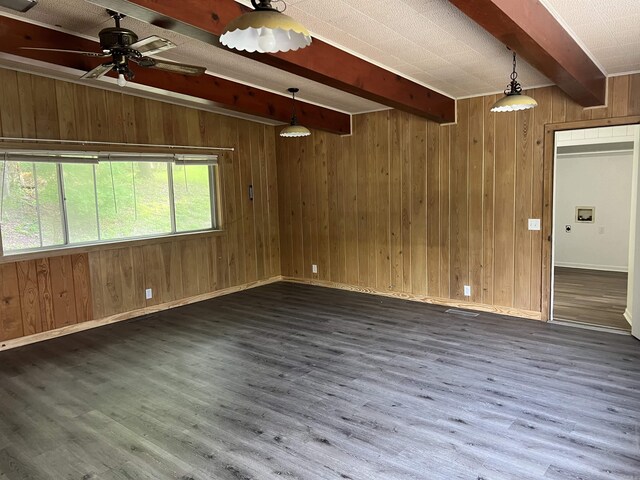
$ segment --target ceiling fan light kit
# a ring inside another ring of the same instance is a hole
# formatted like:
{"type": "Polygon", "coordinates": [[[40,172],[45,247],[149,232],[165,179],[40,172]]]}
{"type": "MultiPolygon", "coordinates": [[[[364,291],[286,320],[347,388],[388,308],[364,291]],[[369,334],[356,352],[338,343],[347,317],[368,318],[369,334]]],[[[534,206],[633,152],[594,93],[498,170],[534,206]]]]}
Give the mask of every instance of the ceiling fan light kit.
{"type": "Polygon", "coordinates": [[[199,75],[204,73],[206,69],[202,67],[173,62],[153,58],[150,56],[177,47],[173,42],[155,35],[139,40],[137,34],[131,30],[121,27],[120,22],[126,16],[111,10],[106,11],[115,20],[115,26],[102,29],[99,34],[101,52],[94,52],[32,47],[21,47],[24,49],[61,52],[79,54],[90,57],[107,58],[111,57],[111,61],[97,66],[82,76],[83,79],[97,79],[102,77],[113,70],[118,74],[117,83],[120,87],[124,87],[128,81],[132,80],[135,76],[134,72],[129,68],[129,61],[145,68],[153,68],[185,75],[199,75]]]}
{"type": "Polygon", "coordinates": [[[292,95],[292,114],[290,124],[286,127],[281,130],[280,135],[282,137],[289,138],[310,136],[311,134],[308,128],[298,124],[295,107],[295,94],[300,90],[297,88],[292,88],[287,89],[292,95]]]}
{"type": "Polygon", "coordinates": [[[533,108],[538,105],[535,99],[529,96],[522,94],[522,88],[520,84],[517,80],[516,63],[516,53],[513,51],[513,70],[510,76],[511,80],[504,92],[505,96],[495,102],[491,108],[490,112],[508,112],[524,110],[533,108]]]}
{"type": "Polygon", "coordinates": [[[229,48],[250,52],[267,53],[284,52],[304,48],[311,44],[312,39],[310,34],[306,28],[298,22],[273,7],[270,0],[250,0],[256,10],[244,14],[230,22],[225,28],[220,38],[220,42],[229,48]]]}

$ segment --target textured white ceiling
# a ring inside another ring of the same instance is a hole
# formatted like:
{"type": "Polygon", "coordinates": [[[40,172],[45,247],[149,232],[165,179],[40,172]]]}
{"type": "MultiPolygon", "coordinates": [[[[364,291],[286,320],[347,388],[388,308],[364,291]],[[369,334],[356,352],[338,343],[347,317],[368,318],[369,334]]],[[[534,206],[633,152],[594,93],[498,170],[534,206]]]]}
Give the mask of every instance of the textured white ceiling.
{"type": "MultiPolygon", "coordinates": [[[[445,0],[289,0],[287,13],[300,21],[317,37],[420,83],[457,98],[501,91],[505,88],[511,68],[511,56],[504,46],[445,0]]],[[[290,86],[300,87],[300,99],[351,113],[382,109],[384,106],[250,60],[186,37],[128,18],[122,24],[142,36],[156,34],[170,39],[180,47],[163,54],[163,58],[206,66],[211,73],[277,92],[284,92],[290,86]]],[[[607,74],[640,71],[640,0],[542,0],[547,7],[574,35],[607,74]]],[[[84,0],[41,0],[37,6],[22,16],[30,20],[58,27],[95,38],[99,30],[111,22],[103,9],[84,0]]],[[[518,63],[519,79],[525,88],[551,84],[547,78],[520,59],[518,63]]],[[[248,5],[248,0],[239,1],[248,5]]]]}
{"type": "MultiPolygon", "coordinates": [[[[125,18],[121,25],[136,32],[140,38],[155,34],[168,39],[179,46],[156,57],[197,65],[205,66],[210,73],[288,96],[287,87],[300,87],[299,99],[349,113],[354,113],[384,109],[388,107],[283,71],[240,56],[233,53],[167,30],[130,18],[125,18]]],[[[0,8],[0,12],[36,23],[54,27],[74,33],[79,33],[96,40],[99,32],[102,28],[113,25],[113,21],[103,8],[83,0],[39,0],[39,4],[23,15],[11,10],[0,8]]]]}
{"type": "Polygon", "coordinates": [[[610,75],[640,71],[640,0],[543,0],[549,10],[562,20],[567,28],[574,33],[574,37],[590,52],[593,59],[610,75]]]}

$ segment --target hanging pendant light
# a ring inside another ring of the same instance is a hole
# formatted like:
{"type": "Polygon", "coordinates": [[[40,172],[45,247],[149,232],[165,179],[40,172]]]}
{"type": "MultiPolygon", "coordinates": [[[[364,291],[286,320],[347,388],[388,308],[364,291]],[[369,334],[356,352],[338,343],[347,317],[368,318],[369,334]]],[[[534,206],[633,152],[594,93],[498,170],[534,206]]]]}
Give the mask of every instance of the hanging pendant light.
{"type": "Polygon", "coordinates": [[[292,100],[293,104],[291,120],[290,125],[284,128],[280,133],[280,137],[302,137],[311,135],[311,133],[305,126],[299,125],[297,120],[295,108],[295,94],[300,90],[297,88],[289,88],[288,90],[292,95],[292,100]]]}
{"type": "Polygon", "coordinates": [[[526,95],[522,94],[522,88],[520,84],[517,80],[516,63],[516,55],[514,51],[513,56],[513,71],[510,76],[511,81],[504,92],[505,96],[497,101],[491,108],[491,112],[507,112],[523,110],[533,108],[538,105],[535,99],[526,95]]]}
{"type": "Polygon", "coordinates": [[[282,13],[286,8],[286,4],[281,0],[285,7],[280,11],[273,7],[270,0],[250,0],[255,10],[244,14],[230,22],[225,28],[220,38],[220,42],[227,47],[243,51],[263,53],[285,52],[291,50],[296,50],[307,47],[311,43],[312,39],[307,29],[292,18],[282,13]]]}

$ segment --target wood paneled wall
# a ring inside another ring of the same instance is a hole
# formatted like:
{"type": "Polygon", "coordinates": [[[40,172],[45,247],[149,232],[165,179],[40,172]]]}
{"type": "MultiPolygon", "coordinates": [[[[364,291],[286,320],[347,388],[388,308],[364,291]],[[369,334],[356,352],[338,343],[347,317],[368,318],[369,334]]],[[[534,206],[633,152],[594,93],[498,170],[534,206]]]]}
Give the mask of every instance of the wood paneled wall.
{"type": "Polygon", "coordinates": [[[93,319],[92,297],[87,254],[77,254],[0,264],[0,341],[8,340],[20,337],[48,331],[88,321],[93,319]]]}
{"type": "MultiPolygon", "coordinates": [[[[235,153],[225,153],[220,162],[222,231],[188,238],[136,243],[116,248],[109,246],[89,252],[91,311],[95,319],[274,277],[280,275],[280,251],[274,127],[194,109],[0,68],[0,130],[5,137],[36,138],[222,147],[235,147],[235,153]],[[154,297],[146,302],[144,288],[153,288],[154,297]],[[253,185],[254,200],[249,200],[248,185],[253,185]]],[[[18,274],[17,263],[2,265],[3,308],[17,311],[25,296],[19,293],[12,282],[18,274]]],[[[10,313],[12,320],[2,326],[0,338],[10,338],[39,331],[28,320],[26,328],[10,313]]],[[[70,315],[60,325],[76,320],[70,315]]]]}
{"type": "Polygon", "coordinates": [[[353,136],[339,137],[314,130],[312,137],[297,139],[277,139],[282,274],[286,277],[394,294],[414,296],[423,300],[471,302],[497,310],[540,317],[542,290],[542,233],[528,231],[528,218],[541,218],[543,211],[543,169],[545,124],[640,114],[640,75],[609,78],[608,107],[584,110],[553,86],[529,91],[540,105],[534,110],[497,115],[489,112],[496,95],[459,100],[457,124],[444,126],[392,110],[354,116],[353,136]],[[463,296],[463,285],[471,285],[471,298],[463,296]],[[312,274],[312,264],[318,264],[318,274],[312,274]]]}

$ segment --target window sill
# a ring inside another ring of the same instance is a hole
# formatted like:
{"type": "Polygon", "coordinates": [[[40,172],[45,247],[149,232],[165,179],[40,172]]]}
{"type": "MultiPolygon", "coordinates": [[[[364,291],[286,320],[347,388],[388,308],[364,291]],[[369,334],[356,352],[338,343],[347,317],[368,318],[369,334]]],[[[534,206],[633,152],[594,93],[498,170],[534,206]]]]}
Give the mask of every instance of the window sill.
{"type": "Polygon", "coordinates": [[[0,255],[0,264],[66,255],[85,253],[128,247],[137,247],[203,237],[214,236],[218,236],[224,234],[224,230],[208,230],[201,231],[167,235],[123,240],[85,245],[72,245],[32,251],[16,253],[9,253],[0,255]]]}

